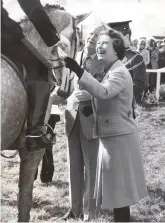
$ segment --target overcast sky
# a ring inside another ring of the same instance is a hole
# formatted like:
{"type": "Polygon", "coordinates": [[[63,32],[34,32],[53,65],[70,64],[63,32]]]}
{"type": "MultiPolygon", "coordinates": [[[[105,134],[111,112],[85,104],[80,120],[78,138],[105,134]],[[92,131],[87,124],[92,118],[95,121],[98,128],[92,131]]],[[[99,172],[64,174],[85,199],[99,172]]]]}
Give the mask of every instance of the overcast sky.
{"type": "MultiPolygon", "coordinates": [[[[133,37],[147,36],[158,35],[165,35],[165,0],[41,0],[43,5],[46,3],[55,4],[59,3],[64,6],[66,10],[70,12],[74,15],[87,12],[92,11],[92,14],[84,21],[83,25],[89,25],[100,21],[109,22],[114,22],[119,21],[132,20],[131,27],[133,31],[133,37]]],[[[18,20],[25,15],[20,8],[16,0],[4,0],[4,5],[9,12],[11,17],[16,20],[18,20]]]]}

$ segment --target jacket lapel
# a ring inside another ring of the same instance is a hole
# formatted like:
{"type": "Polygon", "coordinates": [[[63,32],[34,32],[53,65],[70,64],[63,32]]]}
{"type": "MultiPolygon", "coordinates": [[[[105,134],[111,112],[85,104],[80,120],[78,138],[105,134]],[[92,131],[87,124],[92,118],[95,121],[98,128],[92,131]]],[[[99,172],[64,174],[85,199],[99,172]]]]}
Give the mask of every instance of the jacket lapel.
{"type": "Polygon", "coordinates": [[[94,76],[98,73],[100,73],[104,71],[104,67],[102,62],[97,59],[97,56],[95,56],[92,62],[92,64],[90,68],[89,73],[93,74],[91,75],[94,76]]]}
{"type": "Polygon", "coordinates": [[[111,74],[112,71],[122,66],[124,66],[120,60],[117,60],[110,68],[106,73],[105,77],[102,79],[104,80],[108,78],[111,74]]]}

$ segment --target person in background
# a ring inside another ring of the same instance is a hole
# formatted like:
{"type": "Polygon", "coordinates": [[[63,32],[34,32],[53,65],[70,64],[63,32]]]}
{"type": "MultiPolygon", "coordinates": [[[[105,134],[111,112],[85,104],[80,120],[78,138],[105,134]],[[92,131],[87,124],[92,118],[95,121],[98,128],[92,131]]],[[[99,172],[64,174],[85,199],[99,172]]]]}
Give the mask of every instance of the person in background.
{"type": "MultiPolygon", "coordinates": [[[[92,197],[94,197],[94,192],[96,172],[96,168],[98,152],[99,143],[98,139],[93,136],[94,122],[94,117],[92,107],[91,98],[91,94],[77,84],[77,77],[75,74],[75,79],[72,81],[76,83],[75,84],[74,90],[67,100],[67,106],[65,112],[65,131],[68,138],[68,152],[69,174],[69,189],[70,205],[70,209],[60,220],[76,219],[80,218],[84,220],[88,220],[94,217],[96,213],[96,200],[92,197]]],[[[102,25],[92,27],[86,39],[84,49],[78,53],[77,57],[77,61],[86,71],[90,71],[91,75],[95,75],[96,73],[101,75],[104,71],[102,62],[97,60],[96,51],[96,42],[100,31],[104,29],[102,25]]],[[[55,97],[53,97],[53,102],[54,104],[55,97]]]]}
{"type": "Polygon", "coordinates": [[[146,48],[146,41],[142,39],[139,41],[138,50],[138,52],[142,55],[146,68],[150,62],[150,56],[149,52],[146,48]]]}
{"type": "Polygon", "coordinates": [[[135,50],[136,49],[137,51],[138,45],[138,39],[134,39],[133,41],[132,39],[132,44],[135,50]]]}
{"type": "Polygon", "coordinates": [[[113,209],[115,222],[130,222],[130,206],[135,204],[148,195],[145,182],[143,165],[140,148],[138,132],[136,124],[132,114],[133,84],[131,76],[128,70],[121,62],[125,54],[125,46],[123,36],[113,29],[104,31],[99,36],[96,49],[98,59],[104,63],[105,71],[104,77],[99,81],[88,72],[78,65],[76,61],[68,57],[64,59],[66,67],[75,72],[79,79],[78,83],[82,88],[87,90],[93,97],[92,99],[95,124],[93,134],[99,138],[99,151],[95,195],[97,199],[97,204],[101,204],[104,209],[113,209]]]}
{"type": "Polygon", "coordinates": [[[159,50],[158,63],[158,68],[162,68],[165,67],[165,42],[163,42],[162,41],[161,46],[159,50]]]}
{"type": "MultiPolygon", "coordinates": [[[[108,23],[109,26],[114,29],[122,33],[124,36],[126,50],[125,57],[123,61],[123,62],[129,71],[132,77],[134,86],[134,95],[136,103],[141,105],[142,101],[143,95],[148,86],[148,79],[146,71],[146,68],[144,63],[143,58],[138,52],[132,49],[130,45],[131,37],[132,32],[130,28],[129,23],[133,21],[128,20],[130,21],[115,22],[113,23],[108,23]]],[[[134,102],[133,104],[133,109],[134,107],[134,102]]]]}
{"type": "MultiPolygon", "coordinates": [[[[165,42],[162,42],[161,45],[160,50],[159,48],[158,62],[158,68],[165,68],[165,42]]],[[[165,84],[165,73],[162,73],[161,78],[161,83],[164,84],[165,84]]]]}
{"type": "Polygon", "coordinates": [[[156,46],[159,50],[161,48],[161,44],[162,42],[161,41],[157,41],[156,44],[156,46]]]}
{"type": "MultiPolygon", "coordinates": [[[[150,62],[147,67],[149,69],[158,69],[158,60],[159,50],[156,46],[156,44],[155,40],[151,39],[148,42],[147,50],[149,50],[150,56],[150,62]]],[[[149,73],[149,90],[150,92],[154,91],[154,90],[156,87],[156,73],[149,73]]]]}

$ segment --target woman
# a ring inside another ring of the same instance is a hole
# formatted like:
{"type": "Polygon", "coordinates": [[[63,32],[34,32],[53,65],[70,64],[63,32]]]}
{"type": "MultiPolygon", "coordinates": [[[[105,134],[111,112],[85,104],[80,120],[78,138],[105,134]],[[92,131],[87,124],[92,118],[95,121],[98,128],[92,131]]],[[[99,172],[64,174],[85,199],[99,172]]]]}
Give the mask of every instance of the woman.
{"type": "Polygon", "coordinates": [[[150,62],[150,54],[148,50],[146,48],[146,41],[142,39],[143,40],[140,40],[138,48],[139,53],[143,56],[143,58],[146,68],[150,62]]]}
{"type": "Polygon", "coordinates": [[[124,57],[125,49],[123,38],[119,33],[113,30],[101,32],[98,40],[96,50],[98,59],[103,61],[106,70],[104,78],[100,82],[85,71],[74,60],[68,57],[64,59],[66,67],[75,72],[79,78],[79,85],[90,92],[93,97],[93,108],[95,119],[94,136],[99,136],[99,152],[97,172],[96,193],[97,202],[101,201],[103,208],[108,209],[113,208],[114,212],[114,218],[116,222],[126,222],[130,221],[130,210],[129,206],[135,204],[147,195],[147,191],[145,183],[143,166],[136,124],[132,116],[133,85],[131,76],[127,69],[120,61],[124,57]]]}

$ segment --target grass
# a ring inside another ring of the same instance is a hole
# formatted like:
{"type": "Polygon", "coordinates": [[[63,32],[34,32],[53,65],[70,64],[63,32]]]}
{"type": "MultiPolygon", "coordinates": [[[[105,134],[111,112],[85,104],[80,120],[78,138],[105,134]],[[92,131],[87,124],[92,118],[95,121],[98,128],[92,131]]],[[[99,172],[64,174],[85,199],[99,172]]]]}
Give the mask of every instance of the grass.
{"type": "MultiPolygon", "coordinates": [[[[143,156],[145,173],[147,185],[150,197],[144,199],[136,205],[131,207],[131,211],[132,221],[158,222],[164,216],[165,218],[165,108],[161,107],[151,111],[141,110],[141,115],[138,123],[143,156]]],[[[55,170],[52,183],[46,185],[41,183],[39,175],[34,185],[34,198],[33,207],[31,211],[31,221],[34,222],[45,221],[49,222],[56,221],[68,210],[69,206],[68,177],[67,159],[66,138],[64,131],[64,125],[63,116],[61,119],[56,128],[57,134],[57,143],[54,147],[54,160],[55,170]]],[[[2,158],[1,161],[2,165],[1,182],[1,222],[17,222],[17,202],[18,184],[19,162],[19,158],[18,156],[13,159],[8,159],[2,158]]],[[[97,221],[113,221],[112,212],[107,210],[97,221]]]]}

